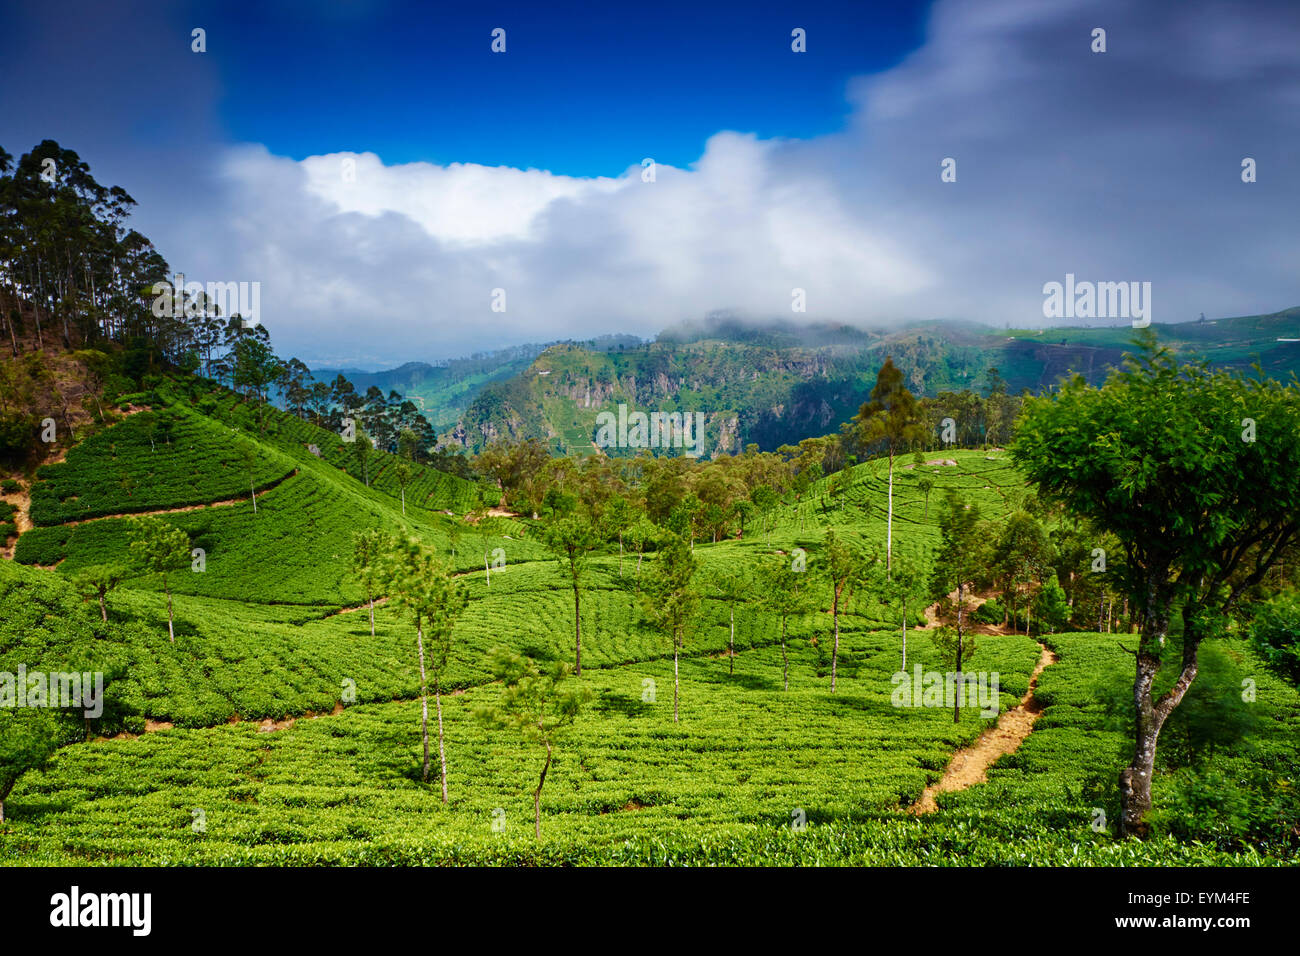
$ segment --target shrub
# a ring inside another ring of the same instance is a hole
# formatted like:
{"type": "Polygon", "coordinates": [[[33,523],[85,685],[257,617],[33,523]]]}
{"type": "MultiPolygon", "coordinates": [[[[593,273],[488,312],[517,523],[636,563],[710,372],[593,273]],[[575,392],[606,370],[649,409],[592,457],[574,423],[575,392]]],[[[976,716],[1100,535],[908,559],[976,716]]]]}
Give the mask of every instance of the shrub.
{"type": "Polygon", "coordinates": [[[1068,621],[1070,611],[1065,593],[1059,583],[1056,575],[1052,574],[1033,601],[1034,622],[1039,631],[1054,633],[1063,629],[1068,621]]]}
{"type": "Polygon", "coordinates": [[[981,623],[998,625],[1006,619],[1006,609],[997,599],[991,599],[979,607],[974,613],[974,620],[981,623]]]}
{"type": "Polygon", "coordinates": [[[1250,630],[1251,641],[1272,668],[1291,682],[1300,684],[1300,594],[1292,592],[1278,596],[1258,608],[1250,630]]]}
{"type": "Polygon", "coordinates": [[[1285,858],[1293,856],[1300,847],[1300,792],[1289,783],[1300,770],[1292,757],[1279,768],[1238,758],[1205,769],[1182,771],[1167,786],[1152,817],[1153,828],[1185,841],[1195,840],[1210,844],[1218,849],[1232,851],[1248,847],[1285,858]]]}
{"type": "Polygon", "coordinates": [[[34,449],[37,442],[37,430],[38,420],[33,416],[15,412],[0,414],[0,462],[12,464],[20,464],[28,458],[34,449]]]}

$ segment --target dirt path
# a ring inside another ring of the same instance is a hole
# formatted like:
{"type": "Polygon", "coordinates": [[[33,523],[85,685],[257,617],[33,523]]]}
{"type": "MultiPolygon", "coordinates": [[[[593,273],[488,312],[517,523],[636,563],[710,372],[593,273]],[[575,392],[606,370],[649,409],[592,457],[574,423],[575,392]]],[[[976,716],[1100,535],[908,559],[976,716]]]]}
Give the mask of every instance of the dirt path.
{"type": "Polygon", "coordinates": [[[987,769],[1000,757],[1015,752],[1031,731],[1042,710],[1042,706],[1035,696],[1038,678],[1044,668],[1057,662],[1058,656],[1040,643],[1041,655],[1030,678],[1028,691],[1019,705],[1001,715],[995,727],[985,731],[976,743],[957,752],[953,757],[939,782],[927,787],[911,811],[915,816],[937,811],[936,794],[962,790],[987,780],[987,769]]]}
{"type": "MultiPolygon", "coordinates": [[[[967,594],[966,600],[969,606],[969,610],[964,617],[966,633],[981,636],[1005,636],[1019,633],[1002,626],[975,621],[972,616],[976,610],[989,600],[990,598],[967,594]]],[[[927,624],[920,626],[912,626],[914,631],[926,631],[939,627],[938,606],[937,602],[923,609],[927,624]]],[[[949,593],[949,600],[955,602],[957,597],[956,591],[949,593]]]]}
{"type": "MultiPolygon", "coordinates": [[[[301,717],[288,717],[278,721],[271,718],[253,718],[246,720],[235,715],[225,725],[232,725],[242,723],[258,723],[260,733],[270,733],[293,727],[300,719],[313,720],[328,716],[338,716],[344,712],[344,705],[339,701],[331,711],[322,713],[308,712],[301,717]]],[[[147,734],[174,729],[173,722],[146,719],[143,733],[147,734]]],[[[139,739],[139,735],[124,731],[110,737],[101,736],[93,738],[95,742],[139,739]]],[[[212,729],[210,726],[196,729],[212,729]]]]}
{"type": "MultiPolygon", "coordinates": [[[[359,605],[347,607],[343,607],[326,615],[323,619],[328,619],[335,616],[369,610],[370,603],[364,603],[359,605]]],[[[388,597],[377,597],[374,602],[374,607],[378,608],[388,603],[388,597]]]]}

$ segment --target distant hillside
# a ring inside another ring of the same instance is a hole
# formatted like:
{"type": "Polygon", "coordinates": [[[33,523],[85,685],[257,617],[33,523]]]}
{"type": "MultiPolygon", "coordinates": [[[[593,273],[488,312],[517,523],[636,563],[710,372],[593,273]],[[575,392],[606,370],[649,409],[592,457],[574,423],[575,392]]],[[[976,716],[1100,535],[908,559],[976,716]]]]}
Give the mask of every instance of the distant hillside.
{"type": "MultiPolygon", "coordinates": [[[[550,344],[531,343],[446,361],[436,365],[424,362],[409,362],[390,370],[369,372],[353,369],[323,368],[314,370],[313,378],[330,383],[341,373],[362,395],[373,385],[387,395],[392,390],[413,401],[438,432],[446,431],[456,424],[482,389],[489,384],[507,379],[522,372],[550,344]]],[[[608,335],[581,344],[598,351],[641,344],[636,336],[608,335]]]]}
{"type": "Polygon", "coordinates": [[[457,421],[484,385],[507,378],[523,370],[545,346],[532,344],[432,365],[424,362],[408,362],[395,369],[375,372],[329,368],[315,369],[313,375],[316,380],[331,382],[341,374],[352,383],[362,395],[372,386],[377,386],[385,395],[394,390],[414,402],[437,431],[444,431],[457,421]]]}
{"type": "MultiPolygon", "coordinates": [[[[929,321],[890,330],[864,330],[841,325],[796,326],[779,322],[752,324],[723,315],[667,329],[655,342],[599,349],[570,344],[552,345],[519,370],[487,379],[466,405],[450,441],[473,452],[497,438],[542,438],[557,453],[592,451],[599,413],[627,405],[630,411],[704,412],[703,453],[738,452],[751,442],[765,450],[836,430],[867,398],[883,359],[889,355],[907,374],[909,387],[918,395],[989,386],[989,369],[996,368],[1012,393],[1038,392],[1075,371],[1098,383],[1121,361],[1134,332],[1127,326],[1099,328],[1005,329],[954,321],[929,321]]],[[[1267,374],[1283,379],[1300,372],[1300,343],[1278,340],[1300,337],[1300,307],[1274,314],[1152,326],[1162,343],[1189,358],[1200,357],[1222,366],[1246,367],[1258,360],[1267,374]]]]}

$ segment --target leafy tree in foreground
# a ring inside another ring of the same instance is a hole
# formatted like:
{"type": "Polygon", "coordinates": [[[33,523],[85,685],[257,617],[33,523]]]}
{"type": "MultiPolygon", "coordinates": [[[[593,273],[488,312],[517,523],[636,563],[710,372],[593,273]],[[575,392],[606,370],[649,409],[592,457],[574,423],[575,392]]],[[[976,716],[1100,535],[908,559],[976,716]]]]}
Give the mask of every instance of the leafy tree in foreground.
{"type": "Polygon", "coordinates": [[[351,564],[353,573],[365,592],[369,610],[369,619],[372,639],[375,635],[374,598],[383,587],[385,570],[383,564],[385,557],[394,547],[393,537],[377,528],[353,534],[353,551],[351,564]]]}
{"type": "Polygon", "coordinates": [[[582,579],[586,570],[588,553],[596,544],[596,534],[590,522],[580,514],[572,513],[554,519],[548,524],[544,532],[545,544],[557,560],[561,574],[567,579],[573,589],[575,614],[575,675],[581,675],[581,607],[580,594],[582,579]]]}
{"type": "Polygon", "coordinates": [[[73,578],[73,585],[83,597],[93,597],[97,599],[101,613],[102,621],[107,622],[106,595],[120,585],[126,575],[125,569],[116,565],[95,565],[84,569],[73,578]]]}
{"type": "Polygon", "coordinates": [[[131,549],[148,572],[160,576],[167,598],[169,639],[174,643],[173,609],[169,575],[185,568],[191,561],[191,540],[187,533],[154,516],[143,516],[132,520],[131,549]]]}
{"type": "Polygon", "coordinates": [[[498,704],[477,711],[478,716],[494,728],[515,730],[526,740],[545,748],[546,756],[534,794],[535,838],[540,839],[540,797],[553,755],[553,746],[563,730],[574,722],[584,704],[592,700],[592,692],[585,686],[566,691],[561,686],[573,671],[566,662],[556,661],[541,669],[535,660],[498,647],[491,656],[493,675],[505,685],[498,704]]]}
{"type": "Polygon", "coordinates": [[[441,681],[450,657],[453,631],[456,621],[467,605],[467,593],[436,557],[413,539],[394,547],[387,558],[387,576],[395,603],[410,615],[416,630],[421,685],[423,758],[423,778],[427,783],[430,758],[427,703],[429,675],[434,687],[438,724],[438,744],[441,774],[442,802],[448,803],[445,743],[441,702],[441,681]]]}
{"type": "Polygon", "coordinates": [[[949,491],[945,513],[940,518],[940,544],[931,573],[931,594],[944,607],[955,593],[955,603],[951,604],[958,642],[966,636],[965,614],[967,589],[971,582],[981,573],[983,549],[979,533],[980,515],[977,506],[965,504],[956,493],[949,491]]]}
{"type": "Polygon", "coordinates": [[[697,570],[697,563],[685,538],[679,535],[672,535],[667,545],[660,550],[642,596],[643,609],[656,629],[672,641],[674,660],[674,723],[679,721],[679,653],[684,644],[686,634],[694,622],[699,605],[699,595],[693,584],[693,578],[697,570]]]}
{"type": "Polygon", "coordinates": [[[1077,377],[1051,396],[1029,399],[1011,452],[1042,497],[1053,499],[1117,537],[1126,558],[1110,577],[1141,617],[1132,694],[1135,719],[1133,760],[1121,773],[1122,835],[1145,836],[1159,731],[1196,678],[1200,642],[1217,634],[1243,594],[1260,582],[1300,532],[1300,387],[1194,364],[1182,365],[1147,332],[1139,340],[1139,350],[1098,389],[1077,377]],[[1175,678],[1156,696],[1171,616],[1181,606],[1183,630],[1175,678]]]}

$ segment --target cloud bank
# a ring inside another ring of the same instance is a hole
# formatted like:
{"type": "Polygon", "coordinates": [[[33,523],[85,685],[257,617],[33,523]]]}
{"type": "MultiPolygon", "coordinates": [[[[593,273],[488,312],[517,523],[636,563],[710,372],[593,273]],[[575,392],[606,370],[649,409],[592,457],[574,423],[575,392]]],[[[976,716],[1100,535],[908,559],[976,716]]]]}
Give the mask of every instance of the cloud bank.
{"type": "Polygon", "coordinates": [[[620,176],[585,180],[544,171],[467,165],[386,164],[375,154],[343,152],[294,161],[245,144],[223,154],[202,230],[187,230],[159,243],[174,262],[201,261],[208,278],[262,282],[262,315],[280,350],[320,364],[377,364],[450,356],[513,343],[621,332],[652,335],[667,325],[720,309],[764,317],[876,324],[943,316],[1017,325],[1043,325],[1043,285],[1074,273],[1080,280],[1151,283],[1154,322],[1272,311],[1299,303],[1300,235],[1293,224],[1300,194],[1300,11],[1294,4],[1190,2],[1157,4],[942,0],[934,6],[925,45],[894,69],[850,83],[851,120],[841,133],[812,140],[763,140],[744,132],[719,131],[689,168],[657,167],[650,183],[637,156],[620,176]],[[1240,164],[1247,156],[1257,161],[1257,182],[1242,183],[1240,164]],[[1106,53],[1091,51],[1096,27],[1106,29],[1106,53]],[[956,181],[941,181],[943,160],[955,159],[956,181]],[[791,312],[795,289],[803,290],[807,312],[791,312]]]}

